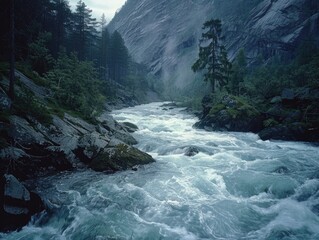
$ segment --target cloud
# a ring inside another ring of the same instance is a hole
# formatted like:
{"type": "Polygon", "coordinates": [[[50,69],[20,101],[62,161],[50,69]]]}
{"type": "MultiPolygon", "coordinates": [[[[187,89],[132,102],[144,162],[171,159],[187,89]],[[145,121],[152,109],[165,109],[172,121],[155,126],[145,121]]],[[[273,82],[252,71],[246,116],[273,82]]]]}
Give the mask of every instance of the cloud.
{"type": "MultiPolygon", "coordinates": [[[[99,21],[101,17],[104,12],[108,22],[112,19],[116,11],[121,8],[121,6],[127,1],[125,0],[83,0],[83,1],[92,11],[92,16],[96,18],[99,21]]],[[[69,0],[71,8],[74,10],[76,5],[79,0],[69,0]]]]}

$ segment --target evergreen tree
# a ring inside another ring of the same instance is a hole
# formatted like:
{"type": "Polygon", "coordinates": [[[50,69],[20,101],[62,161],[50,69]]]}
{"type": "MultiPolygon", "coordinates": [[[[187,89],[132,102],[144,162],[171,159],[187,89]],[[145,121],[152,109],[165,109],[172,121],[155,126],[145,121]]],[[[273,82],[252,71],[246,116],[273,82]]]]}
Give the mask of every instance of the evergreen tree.
{"type": "Polygon", "coordinates": [[[128,74],[129,60],[129,56],[128,51],[124,43],[124,41],[119,32],[115,31],[111,36],[110,45],[110,55],[108,63],[110,75],[110,78],[122,84],[125,84],[125,78],[128,74]]]}
{"type": "Polygon", "coordinates": [[[48,47],[47,49],[47,44],[51,38],[53,34],[46,32],[41,32],[43,33],[39,33],[39,35],[37,39],[33,43],[29,44],[29,57],[31,61],[32,67],[34,70],[40,74],[43,74],[47,72],[53,64],[54,60],[50,53],[48,47]]]}
{"type": "Polygon", "coordinates": [[[74,49],[78,54],[80,60],[89,59],[93,59],[92,52],[92,48],[94,47],[97,34],[97,30],[96,29],[97,23],[95,18],[92,18],[92,10],[87,7],[85,3],[80,0],[76,6],[76,10],[73,17],[73,45],[74,49]]]}
{"type": "Polygon", "coordinates": [[[54,28],[52,32],[52,40],[54,45],[52,51],[55,57],[58,52],[59,52],[60,48],[60,47],[65,46],[67,38],[67,33],[71,23],[71,11],[67,0],[53,0],[54,10],[54,17],[55,23],[54,28]]]}
{"type": "Polygon", "coordinates": [[[106,21],[104,13],[101,18],[100,24],[101,32],[100,44],[99,53],[99,63],[100,75],[103,79],[107,79],[108,77],[108,68],[107,64],[109,56],[110,40],[110,35],[106,27],[106,21]]]}
{"type": "Polygon", "coordinates": [[[212,88],[212,92],[214,92],[218,86],[221,87],[227,84],[227,81],[230,69],[230,64],[227,57],[227,53],[224,46],[221,44],[222,38],[222,27],[220,19],[213,19],[208,21],[203,24],[203,30],[206,30],[202,35],[199,46],[199,55],[197,61],[193,64],[192,69],[195,72],[205,70],[204,77],[204,81],[209,81],[212,88]]]}

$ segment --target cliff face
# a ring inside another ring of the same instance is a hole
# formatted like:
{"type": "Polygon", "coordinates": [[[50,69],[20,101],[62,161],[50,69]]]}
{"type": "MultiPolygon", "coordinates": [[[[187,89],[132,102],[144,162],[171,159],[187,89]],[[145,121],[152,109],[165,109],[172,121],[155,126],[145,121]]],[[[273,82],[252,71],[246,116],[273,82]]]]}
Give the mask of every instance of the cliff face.
{"type": "Polygon", "coordinates": [[[158,0],[129,0],[116,15],[109,25],[109,31],[117,30],[122,34],[131,53],[136,60],[147,65],[151,72],[159,76],[165,81],[174,81],[175,85],[179,87],[191,82],[194,76],[190,68],[197,56],[197,48],[203,22],[211,18],[221,18],[226,38],[225,43],[228,49],[230,59],[234,58],[240,47],[245,49],[248,59],[252,64],[260,56],[266,59],[277,54],[288,57],[302,41],[319,41],[319,2],[315,0],[235,0],[231,1],[191,0],[178,1],[158,0]]]}

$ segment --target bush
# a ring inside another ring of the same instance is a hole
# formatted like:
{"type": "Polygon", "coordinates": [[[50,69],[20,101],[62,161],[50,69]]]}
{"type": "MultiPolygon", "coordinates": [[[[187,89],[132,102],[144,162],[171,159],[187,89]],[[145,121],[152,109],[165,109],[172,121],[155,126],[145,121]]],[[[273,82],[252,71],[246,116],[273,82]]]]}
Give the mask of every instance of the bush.
{"type": "Polygon", "coordinates": [[[38,121],[44,124],[48,124],[52,123],[52,116],[51,116],[49,111],[46,106],[46,105],[38,101],[30,90],[23,86],[20,86],[20,91],[16,95],[15,101],[13,103],[13,114],[17,114],[17,115],[25,117],[29,116],[34,118],[38,121]]]}

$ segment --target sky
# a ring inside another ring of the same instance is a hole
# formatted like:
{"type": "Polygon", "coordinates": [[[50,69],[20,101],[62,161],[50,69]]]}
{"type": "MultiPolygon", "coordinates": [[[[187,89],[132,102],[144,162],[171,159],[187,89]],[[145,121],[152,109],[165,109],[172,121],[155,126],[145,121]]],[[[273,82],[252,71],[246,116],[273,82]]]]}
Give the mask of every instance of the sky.
{"type": "MultiPolygon", "coordinates": [[[[125,0],[82,0],[88,7],[88,8],[92,10],[92,16],[99,20],[104,12],[105,15],[108,23],[111,19],[112,19],[116,11],[120,9],[122,5],[127,1],[125,0]]],[[[73,10],[74,10],[76,5],[79,0],[69,0],[70,5],[72,9],[73,10]]]]}

